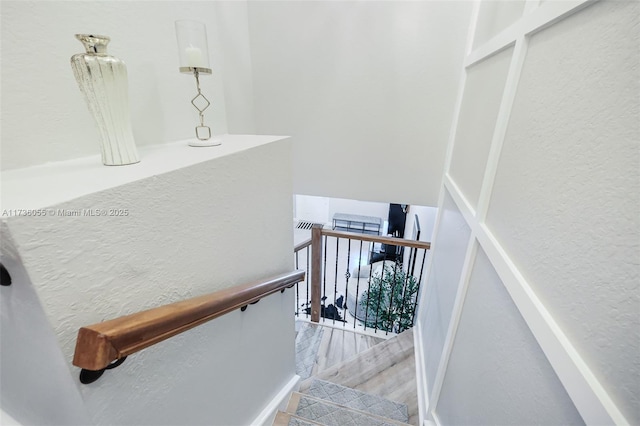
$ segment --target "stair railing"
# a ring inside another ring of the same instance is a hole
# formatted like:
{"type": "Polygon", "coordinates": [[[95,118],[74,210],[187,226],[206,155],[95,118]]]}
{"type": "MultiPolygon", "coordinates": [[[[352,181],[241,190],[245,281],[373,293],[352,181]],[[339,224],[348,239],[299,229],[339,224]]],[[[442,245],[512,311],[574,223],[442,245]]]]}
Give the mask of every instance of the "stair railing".
{"type": "MultiPolygon", "coordinates": [[[[298,271],[300,268],[300,260],[301,252],[306,265],[305,272],[305,277],[303,285],[306,287],[306,302],[303,306],[309,306],[309,279],[310,263],[311,255],[310,257],[311,238],[298,244],[294,248],[294,255],[295,267],[298,271]]],[[[296,283],[295,288],[296,307],[295,314],[297,318],[300,314],[300,308],[302,305],[300,301],[300,288],[301,282],[296,283]]]]}
{"type": "Polygon", "coordinates": [[[265,296],[290,288],[305,278],[305,271],[294,271],[182,301],[147,310],[80,328],[76,343],[73,364],[83,369],[80,376],[81,383],[89,383],[98,379],[105,370],[121,364],[127,356],[237,309],[246,310],[248,305],[256,303],[265,296]]]}
{"type": "Polygon", "coordinates": [[[325,229],[320,225],[313,225],[311,239],[300,244],[295,252],[296,263],[303,249],[307,249],[307,276],[311,282],[307,284],[306,303],[300,303],[300,294],[304,289],[296,288],[296,315],[300,315],[300,307],[306,307],[305,312],[312,322],[340,321],[345,326],[352,323],[354,329],[359,326],[365,330],[371,329],[375,332],[398,333],[413,326],[419,292],[430,243],[415,240],[325,229]],[[328,254],[329,243],[334,253],[328,254]],[[341,243],[343,252],[340,257],[341,243]],[[417,261],[420,266],[416,271],[417,261]]]}

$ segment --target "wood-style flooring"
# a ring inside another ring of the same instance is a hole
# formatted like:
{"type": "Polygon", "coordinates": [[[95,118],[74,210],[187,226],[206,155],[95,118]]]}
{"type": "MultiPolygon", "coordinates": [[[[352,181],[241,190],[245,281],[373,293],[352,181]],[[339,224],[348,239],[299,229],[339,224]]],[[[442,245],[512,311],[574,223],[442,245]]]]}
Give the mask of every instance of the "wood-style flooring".
{"type": "Polygon", "coordinates": [[[347,330],[317,325],[324,330],[323,335],[312,371],[311,375],[314,376],[326,370],[331,367],[351,359],[360,353],[365,351],[376,345],[385,341],[385,339],[357,333],[347,330]]]}
{"type": "Polygon", "coordinates": [[[388,340],[355,333],[350,331],[324,327],[324,332],[311,377],[301,383],[300,392],[306,391],[314,377],[406,404],[409,409],[409,424],[417,425],[419,420],[418,415],[416,368],[414,350],[413,330],[408,330],[388,340]]]}

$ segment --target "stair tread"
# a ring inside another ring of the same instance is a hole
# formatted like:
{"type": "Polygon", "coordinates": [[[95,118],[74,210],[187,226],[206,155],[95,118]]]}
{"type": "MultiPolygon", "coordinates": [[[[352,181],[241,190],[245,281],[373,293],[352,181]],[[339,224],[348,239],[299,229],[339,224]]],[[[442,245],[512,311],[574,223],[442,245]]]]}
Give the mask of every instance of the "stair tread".
{"type": "Polygon", "coordinates": [[[328,426],[405,426],[407,423],[388,418],[351,408],[305,394],[294,392],[291,397],[289,404],[287,408],[287,413],[328,426]]]}
{"type": "Polygon", "coordinates": [[[278,411],[274,420],[273,425],[274,426],[324,426],[319,423],[306,419],[300,417],[293,414],[280,411],[278,411]]]}
{"type": "Polygon", "coordinates": [[[419,420],[417,397],[417,387],[415,375],[415,361],[413,335],[414,330],[410,329],[386,341],[376,345],[348,360],[333,366],[320,373],[301,382],[300,392],[305,393],[309,390],[314,379],[319,379],[406,404],[409,412],[409,424],[417,424],[419,420]]]}
{"type": "Polygon", "coordinates": [[[309,323],[302,323],[299,330],[296,335],[295,343],[296,357],[295,355],[296,365],[296,373],[303,379],[308,379],[311,375],[315,361],[322,338],[324,332],[324,328],[315,324],[309,323]]]}
{"type": "Polygon", "coordinates": [[[407,423],[409,418],[407,405],[384,398],[380,396],[374,395],[334,383],[314,378],[306,394],[353,409],[407,423]]]}

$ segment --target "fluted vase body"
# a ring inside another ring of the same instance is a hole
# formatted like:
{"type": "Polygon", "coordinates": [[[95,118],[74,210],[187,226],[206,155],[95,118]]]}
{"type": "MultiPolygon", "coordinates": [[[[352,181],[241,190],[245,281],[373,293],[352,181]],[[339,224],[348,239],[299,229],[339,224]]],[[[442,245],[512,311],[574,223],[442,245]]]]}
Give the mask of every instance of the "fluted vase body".
{"type": "Polygon", "coordinates": [[[138,154],[132,132],[128,99],[128,86],[126,65],[123,61],[107,54],[106,47],[110,40],[109,37],[104,36],[79,34],[75,36],[85,45],[86,53],[72,55],[71,64],[75,77],[98,127],[101,145],[102,162],[106,165],[125,165],[139,162],[138,154]]]}

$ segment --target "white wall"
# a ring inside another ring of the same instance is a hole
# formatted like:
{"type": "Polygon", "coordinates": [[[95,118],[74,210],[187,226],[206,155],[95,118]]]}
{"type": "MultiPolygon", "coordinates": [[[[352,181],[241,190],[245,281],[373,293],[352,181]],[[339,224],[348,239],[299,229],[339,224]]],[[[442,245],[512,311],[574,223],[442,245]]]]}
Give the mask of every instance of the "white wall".
{"type": "Polygon", "coordinates": [[[413,238],[412,234],[416,215],[417,215],[421,230],[419,241],[424,241],[431,242],[433,234],[438,208],[433,207],[410,205],[408,208],[405,229],[405,238],[413,238]]]}
{"type": "Polygon", "coordinates": [[[336,213],[343,213],[368,216],[379,217],[383,222],[387,220],[389,211],[389,203],[384,203],[324,197],[301,195],[295,195],[296,213],[296,218],[300,220],[307,220],[326,224],[331,227],[333,215],[336,213]]]}
{"type": "MultiPolygon", "coordinates": [[[[178,72],[178,54],[173,21],[180,19],[194,19],[206,22],[213,75],[201,78],[202,91],[213,102],[205,114],[205,121],[216,134],[227,133],[225,94],[236,95],[237,80],[248,80],[243,74],[244,56],[232,62],[228,57],[229,48],[222,50],[217,29],[225,30],[224,42],[229,44],[227,28],[217,25],[225,8],[208,2],[93,1],[89,2],[3,1],[1,18],[2,54],[2,100],[2,170],[19,168],[31,165],[82,157],[99,152],[98,133],[71,71],[70,56],[84,51],[82,44],[73,37],[77,33],[96,33],[110,36],[109,53],[125,61],[128,69],[130,107],[134,136],[138,147],[194,137],[198,114],[189,101],[196,93],[194,77],[178,72]],[[235,68],[226,72],[230,84],[223,89],[222,66],[225,61],[235,68]]],[[[236,51],[243,55],[243,46],[236,51]]]]}
{"type": "Polygon", "coordinates": [[[330,198],[329,209],[329,222],[332,223],[332,220],[335,213],[342,213],[369,216],[381,218],[382,222],[387,221],[389,213],[389,203],[374,202],[366,201],[352,200],[336,198],[330,198]]]}
{"type": "Polygon", "coordinates": [[[479,250],[471,275],[469,289],[465,299],[465,304],[438,405],[438,416],[442,424],[460,425],[464,424],[555,425],[583,424],[582,420],[536,341],[489,261],[485,253],[479,250]],[[496,419],[510,419],[502,423],[497,423],[496,419]],[[504,344],[497,344],[497,338],[504,344]]]}
{"type": "Polygon", "coordinates": [[[17,253],[7,253],[7,247],[13,245],[4,221],[1,225],[2,243],[2,252],[0,256],[2,263],[11,273],[12,285],[0,287],[0,347],[2,351],[0,358],[0,404],[2,408],[0,423],[4,425],[14,424],[31,425],[81,425],[90,423],[90,417],[84,406],[79,390],[74,384],[65,359],[58,345],[56,337],[39,301],[35,290],[23,266],[20,262],[17,253]]]}
{"type": "Polygon", "coordinates": [[[444,348],[456,296],[457,284],[461,277],[461,270],[465,260],[466,242],[470,235],[470,229],[451,198],[446,196],[439,210],[439,222],[438,231],[432,240],[431,261],[428,268],[428,278],[427,285],[421,288],[420,305],[424,309],[419,309],[417,321],[423,334],[423,338],[420,343],[421,349],[424,354],[426,366],[425,373],[428,385],[428,393],[432,393],[438,369],[441,354],[444,348]]]}
{"type": "Polygon", "coordinates": [[[298,220],[310,221],[315,223],[328,224],[330,223],[329,207],[330,199],[326,197],[309,196],[296,194],[294,195],[295,217],[298,220]]]}
{"type": "Polygon", "coordinates": [[[448,135],[457,89],[465,37],[471,9],[471,2],[280,2],[249,2],[249,23],[257,133],[293,135],[294,141],[294,193],[341,198],[435,206],[440,185],[448,135]]]}
{"type": "MultiPolygon", "coordinates": [[[[80,160],[17,171],[3,172],[3,209],[20,208],[5,201],[6,195],[27,191],[31,200],[46,200],[47,185],[28,185],[57,171],[79,177],[68,185],[80,187],[93,180],[100,186],[104,172],[115,181],[120,174],[163,167],[164,163],[226,150],[226,154],[167,172],[152,173],[148,177],[67,200],[68,189],[55,187],[51,190],[60,194],[60,202],[30,206],[60,209],[128,209],[128,215],[103,217],[49,215],[42,217],[13,216],[4,218],[2,255],[15,257],[24,267],[30,281],[13,285],[32,285],[58,342],[40,341],[42,353],[20,352],[27,361],[38,362],[43,354],[60,352],[67,365],[54,364],[55,358],[45,364],[61,390],[77,387],[93,424],[188,424],[249,425],[271,399],[294,377],[294,354],[293,293],[276,293],[243,312],[236,311],[131,356],[122,366],[110,371],[94,384],[80,385],[77,380],[78,368],[70,365],[79,327],[292,270],[291,142],[284,140],[242,148],[245,138],[227,139],[220,148],[190,148],[182,143],[147,149],[148,161],[132,166],[105,168],[96,161],[94,166],[80,160]],[[161,157],[162,150],[179,150],[180,156],[161,157]],[[7,230],[15,244],[7,246],[7,230]]],[[[19,388],[31,389],[42,385],[29,375],[5,375],[3,370],[13,368],[3,346],[2,396],[19,388]]],[[[21,422],[24,404],[35,410],[27,398],[2,408],[21,422]]],[[[5,312],[5,306],[13,302],[11,288],[2,288],[3,328],[6,314],[21,315],[20,311],[5,312]]],[[[37,324],[20,332],[22,336],[46,334],[37,324]]],[[[39,414],[56,419],[64,414],[46,411],[39,414]]]]}
{"type": "Polygon", "coordinates": [[[218,1],[214,2],[216,20],[213,26],[218,35],[221,58],[220,68],[224,84],[224,96],[227,125],[228,132],[232,134],[256,134],[255,123],[253,93],[253,71],[249,33],[248,0],[236,0],[234,1],[218,1]]]}
{"type": "Polygon", "coordinates": [[[481,5],[474,49],[465,60],[464,89],[443,186],[428,284],[423,294],[418,328],[423,348],[420,363],[427,396],[420,402],[428,417],[444,425],[477,422],[487,424],[632,424],[640,423],[640,317],[639,313],[640,193],[640,130],[638,124],[640,84],[637,77],[640,60],[638,49],[640,5],[636,2],[529,2],[525,5],[489,2],[489,7],[481,5]],[[473,152],[479,165],[463,167],[473,152]]]}

